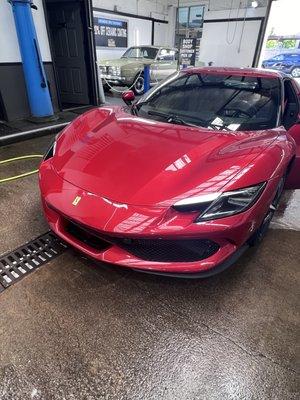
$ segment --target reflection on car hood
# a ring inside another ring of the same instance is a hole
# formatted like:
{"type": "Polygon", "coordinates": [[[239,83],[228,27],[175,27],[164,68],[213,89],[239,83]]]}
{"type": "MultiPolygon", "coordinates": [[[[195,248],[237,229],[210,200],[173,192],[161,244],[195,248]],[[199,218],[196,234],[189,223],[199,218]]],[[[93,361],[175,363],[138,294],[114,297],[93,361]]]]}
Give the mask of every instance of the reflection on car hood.
{"type": "Polygon", "coordinates": [[[120,203],[157,206],[168,206],[180,199],[206,193],[218,192],[261,153],[277,136],[275,131],[258,132],[218,132],[213,130],[163,123],[148,119],[139,118],[127,113],[120,107],[106,107],[93,110],[80,117],[67,127],[58,140],[56,154],[52,162],[53,167],[62,178],[87,191],[120,203]]]}

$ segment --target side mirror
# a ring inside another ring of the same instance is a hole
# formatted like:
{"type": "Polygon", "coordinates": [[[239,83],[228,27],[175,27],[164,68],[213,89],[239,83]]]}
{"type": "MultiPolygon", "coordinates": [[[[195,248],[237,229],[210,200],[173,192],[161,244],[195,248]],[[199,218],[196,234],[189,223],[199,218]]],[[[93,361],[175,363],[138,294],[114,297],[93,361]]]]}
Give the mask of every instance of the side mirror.
{"type": "Polygon", "coordinates": [[[127,105],[131,105],[132,103],[135,99],[135,95],[133,91],[131,90],[129,90],[122,93],[122,99],[125,103],[127,105]]]}

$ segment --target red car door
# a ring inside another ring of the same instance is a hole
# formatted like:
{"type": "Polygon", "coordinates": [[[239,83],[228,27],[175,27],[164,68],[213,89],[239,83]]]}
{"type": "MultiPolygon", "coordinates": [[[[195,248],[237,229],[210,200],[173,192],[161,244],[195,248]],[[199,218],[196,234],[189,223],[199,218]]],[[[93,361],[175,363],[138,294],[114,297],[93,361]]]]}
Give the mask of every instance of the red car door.
{"type": "Polygon", "coordinates": [[[295,81],[291,80],[285,81],[290,85],[295,94],[298,101],[298,118],[295,124],[289,128],[288,133],[293,137],[295,141],[297,146],[296,153],[296,158],[293,164],[292,169],[288,177],[286,184],[286,189],[300,189],[300,87],[295,81]]]}

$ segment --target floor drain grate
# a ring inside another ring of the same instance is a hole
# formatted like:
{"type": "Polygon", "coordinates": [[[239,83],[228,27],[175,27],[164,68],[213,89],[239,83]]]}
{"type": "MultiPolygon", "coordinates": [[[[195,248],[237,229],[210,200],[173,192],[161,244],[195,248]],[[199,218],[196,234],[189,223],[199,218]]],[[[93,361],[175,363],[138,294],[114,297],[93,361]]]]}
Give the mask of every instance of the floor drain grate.
{"type": "Polygon", "coordinates": [[[8,253],[0,257],[0,292],[4,289],[10,286],[21,279],[28,274],[63,253],[68,246],[51,232],[48,232],[42,235],[11,252],[8,253]]]}

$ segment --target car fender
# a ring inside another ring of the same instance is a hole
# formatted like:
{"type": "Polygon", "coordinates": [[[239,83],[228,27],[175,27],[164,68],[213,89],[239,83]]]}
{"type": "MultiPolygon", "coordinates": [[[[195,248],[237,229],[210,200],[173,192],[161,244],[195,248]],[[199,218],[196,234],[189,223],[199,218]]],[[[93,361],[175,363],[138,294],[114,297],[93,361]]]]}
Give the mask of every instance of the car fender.
{"type": "Polygon", "coordinates": [[[287,172],[288,168],[296,153],[296,145],[294,140],[283,131],[274,142],[259,155],[246,167],[239,172],[229,184],[227,190],[233,190],[249,186],[249,182],[254,185],[262,182],[266,182],[274,179],[279,181],[280,178],[287,172]]]}

